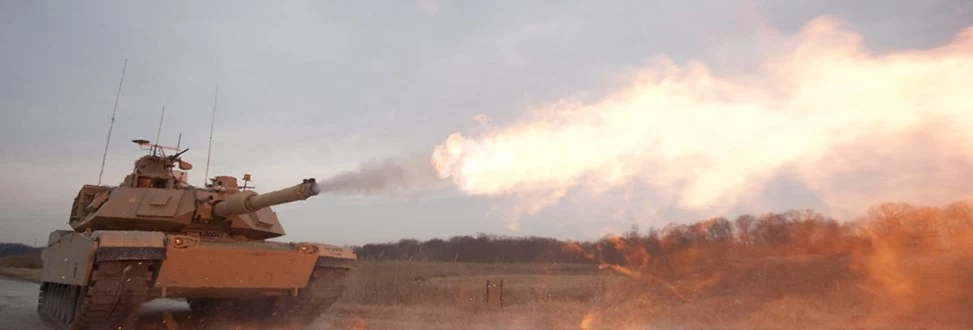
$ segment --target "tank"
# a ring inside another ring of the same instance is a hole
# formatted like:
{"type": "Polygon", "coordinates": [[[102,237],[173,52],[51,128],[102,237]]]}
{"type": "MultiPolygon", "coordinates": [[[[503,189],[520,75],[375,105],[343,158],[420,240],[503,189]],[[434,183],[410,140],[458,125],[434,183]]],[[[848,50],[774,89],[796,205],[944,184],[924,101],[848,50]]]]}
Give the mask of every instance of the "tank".
{"type": "Polygon", "coordinates": [[[249,186],[250,174],[244,175],[242,187],[235,176],[215,176],[203,187],[188,185],[187,174],[192,165],[180,157],[186,152],[140,140],[134,140],[147,154],[137,159],[131,173],[117,186],[83,185],[74,200],[68,221],[71,230],[58,230],[51,233],[46,248],[42,251],[43,269],[38,304],[39,314],[68,329],[130,329],[136,327],[142,303],[156,298],[182,298],[188,302],[193,320],[217,320],[219,316],[251,319],[267,326],[306,327],[341,296],[351,269],[355,266],[356,256],[351,249],[321,243],[268,241],[286,234],[272,206],[305,200],[320,193],[320,188],[314,179],[304,179],[292,186],[261,194],[249,186]]]}

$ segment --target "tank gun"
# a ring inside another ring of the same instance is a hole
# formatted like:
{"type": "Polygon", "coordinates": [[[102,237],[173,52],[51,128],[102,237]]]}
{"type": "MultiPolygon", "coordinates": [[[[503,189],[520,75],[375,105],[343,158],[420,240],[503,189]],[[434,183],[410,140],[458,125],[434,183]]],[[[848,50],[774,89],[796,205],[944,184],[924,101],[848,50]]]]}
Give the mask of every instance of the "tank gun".
{"type": "MultiPolygon", "coordinates": [[[[213,207],[213,214],[215,217],[224,218],[253,212],[266,207],[299,201],[319,194],[321,189],[312,177],[311,179],[304,179],[302,183],[293,186],[262,194],[259,194],[251,190],[235,192],[225,199],[216,203],[213,207]]],[[[229,177],[221,176],[214,179],[214,189],[220,189],[223,187],[236,187],[235,178],[229,177]]]]}

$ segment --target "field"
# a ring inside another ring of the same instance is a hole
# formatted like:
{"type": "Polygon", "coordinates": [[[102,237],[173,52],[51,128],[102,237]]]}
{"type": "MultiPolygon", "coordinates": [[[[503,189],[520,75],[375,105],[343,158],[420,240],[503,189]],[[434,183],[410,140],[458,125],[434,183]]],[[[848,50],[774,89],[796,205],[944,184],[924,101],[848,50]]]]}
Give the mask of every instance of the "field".
{"type": "MultiPolygon", "coordinates": [[[[968,253],[899,257],[892,268],[883,268],[882,277],[876,278],[868,268],[876,265],[862,263],[851,255],[726,258],[696,264],[691,270],[679,273],[628,272],[623,268],[600,267],[592,264],[489,264],[397,261],[359,263],[345,295],[322,319],[343,329],[553,329],[748,328],[964,329],[973,326],[973,320],[968,313],[973,304],[973,262],[968,253]],[[485,282],[504,280],[502,310],[492,309],[485,304],[485,282]]],[[[37,269],[10,268],[11,261],[0,259],[3,275],[36,276],[37,269]]]]}
{"type": "Polygon", "coordinates": [[[405,262],[363,263],[356,275],[356,281],[348,293],[326,318],[346,328],[417,329],[440,328],[614,329],[666,327],[689,328],[888,328],[961,329],[973,325],[967,311],[972,307],[973,259],[963,255],[902,259],[901,269],[910,269],[909,276],[890,289],[868,276],[852,256],[801,256],[754,258],[707,263],[683,277],[668,279],[650,274],[621,274],[619,270],[604,269],[591,265],[489,265],[405,262]],[[484,284],[487,279],[504,281],[504,308],[499,311],[483,308],[484,284]]]}
{"type": "Polygon", "coordinates": [[[0,257],[0,275],[14,277],[36,282],[40,281],[40,268],[42,265],[39,255],[33,254],[28,255],[17,255],[2,257],[0,257]]]}

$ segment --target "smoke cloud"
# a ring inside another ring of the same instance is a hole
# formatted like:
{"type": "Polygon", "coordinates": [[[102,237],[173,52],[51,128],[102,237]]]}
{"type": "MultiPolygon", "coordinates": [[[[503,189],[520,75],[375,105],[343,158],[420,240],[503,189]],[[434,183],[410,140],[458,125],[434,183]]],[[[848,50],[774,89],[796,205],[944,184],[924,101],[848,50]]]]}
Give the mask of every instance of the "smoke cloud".
{"type": "Polygon", "coordinates": [[[555,204],[574,190],[596,194],[638,183],[665,197],[652,203],[668,202],[683,209],[722,213],[739,205],[770,197],[753,195],[781,173],[796,173],[797,179],[833,210],[860,210],[871,203],[899,200],[927,203],[945,203],[970,191],[964,181],[973,166],[973,94],[973,26],[946,45],[935,49],[876,55],[867,53],[858,34],[843,29],[838,21],[821,17],[810,22],[799,34],[780,42],[774,53],[763,60],[757,72],[715,76],[704,63],[692,62],[681,66],[662,56],[628,85],[594,103],[564,100],[534,109],[533,116],[505,127],[483,127],[485,133],[469,136],[454,132],[433,151],[432,160],[440,177],[451,180],[466,195],[508,195],[518,197],[524,213],[533,213],[555,204]]]}
{"type": "Polygon", "coordinates": [[[392,158],[380,161],[371,161],[361,164],[357,170],[345,172],[325,180],[319,184],[323,192],[362,195],[397,195],[413,193],[434,188],[444,181],[438,178],[434,168],[425,157],[405,157],[401,158],[392,158]]]}

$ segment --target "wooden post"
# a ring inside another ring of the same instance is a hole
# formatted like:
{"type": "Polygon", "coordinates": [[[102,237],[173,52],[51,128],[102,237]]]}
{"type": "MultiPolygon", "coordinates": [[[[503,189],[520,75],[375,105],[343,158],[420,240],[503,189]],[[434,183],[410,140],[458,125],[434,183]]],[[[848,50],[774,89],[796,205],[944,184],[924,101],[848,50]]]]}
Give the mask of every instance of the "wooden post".
{"type": "Polygon", "coordinates": [[[503,308],[503,287],[504,281],[500,279],[499,283],[495,281],[486,280],[485,297],[485,308],[491,310],[499,310],[503,308]]]}
{"type": "Polygon", "coordinates": [[[503,292],[504,282],[502,279],[500,282],[499,302],[499,306],[502,311],[503,305],[503,292]]]}

